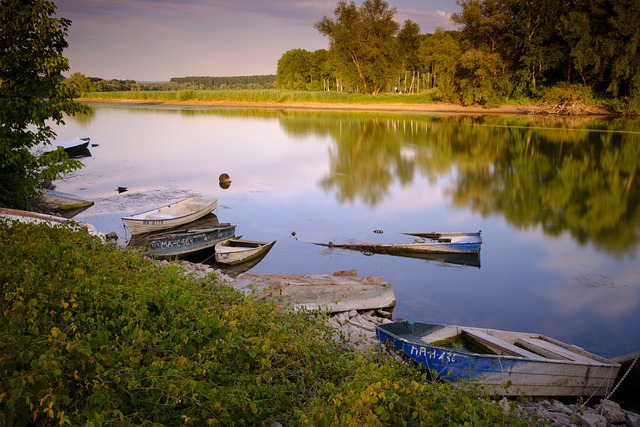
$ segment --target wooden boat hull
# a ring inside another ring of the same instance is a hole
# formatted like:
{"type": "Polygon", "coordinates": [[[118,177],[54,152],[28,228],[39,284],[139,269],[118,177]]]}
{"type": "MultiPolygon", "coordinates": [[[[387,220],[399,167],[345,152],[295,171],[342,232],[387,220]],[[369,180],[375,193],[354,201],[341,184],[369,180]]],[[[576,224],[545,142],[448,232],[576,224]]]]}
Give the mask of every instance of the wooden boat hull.
{"type": "Polygon", "coordinates": [[[213,247],[219,242],[228,238],[234,236],[236,226],[228,223],[209,226],[156,234],[148,237],[147,242],[150,254],[159,259],[184,257],[184,256],[213,247]]]}
{"type": "Polygon", "coordinates": [[[354,310],[385,309],[392,310],[396,303],[396,299],[391,284],[387,282],[380,276],[368,277],[358,277],[356,271],[350,270],[346,272],[337,272],[332,275],[326,274],[241,274],[232,283],[235,289],[267,299],[271,299],[279,304],[291,306],[295,309],[318,310],[328,312],[342,312],[354,310]]]}
{"type": "Polygon", "coordinates": [[[513,332],[478,328],[408,322],[404,321],[376,326],[376,335],[379,340],[392,346],[439,378],[454,382],[465,380],[475,381],[489,392],[504,395],[533,396],[604,396],[613,388],[620,364],[540,334],[513,332]],[[444,344],[458,338],[466,340],[483,349],[481,353],[444,344]]]}
{"type": "Polygon", "coordinates": [[[237,238],[233,238],[218,242],[215,246],[215,261],[222,264],[235,265],[240,264],[258,258],[262,258],[274,245],[277,241],[265,242],[251,241],[237,238]]]}
{"type": "Polygon", "coordinates": [[[159,231],[180,226],[196,220],[212,212],[217,206],[217,199],[212,197],[192,197],[170,205],[138,214],[121,218],[124,224],[132,235],[159,231]]]}
{"type": "Polygon", "coordinates": [[[97,236],[104,239],[104,235],[98,231],[93,225],[87,223],[74,221],[64,217],[14,209],[6,208],[0,208],[0,217],[5,218],[11,221],[19,221],[25,223],[37,223],[35,224],[44,223],[53,226],[68,224],[75,226],[86,228],[90,234],[97,236]]]}
{"type": "Polygon", "coordinates": [[[405,256],[411,256],[412,254],[429,253],[473,254],[480,252],[482,242],[445,243],[439,242],[417,242],[392,244],[365,242],[361,243],[343,243],[339,244],[333,243],[316,243],[316,244],[333,248],[339,248],[355,250],[374,253],[395,254],[405,254],[405,256]]]}
{"type": "Polygon", "coordinates": [[[80,209],[85,209],[94,205],[94,202],[74,195],[53,190],[43,190],[43,200],[45,204],[54,209],[62,211],[66,211],[80,209]]]}

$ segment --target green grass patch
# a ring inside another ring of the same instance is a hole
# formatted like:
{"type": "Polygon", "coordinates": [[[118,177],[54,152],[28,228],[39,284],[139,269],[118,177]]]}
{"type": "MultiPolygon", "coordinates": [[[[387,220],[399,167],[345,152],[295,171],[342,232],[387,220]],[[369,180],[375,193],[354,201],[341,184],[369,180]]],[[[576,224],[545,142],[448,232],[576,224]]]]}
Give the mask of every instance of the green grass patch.
{"type": "Polygon", "coordinates": [[[118,425],[273,425],[417,425],[535,425],[531,420],[519,418],[477,390],[453,387],[445,383],[429,383],[414,366],[402,364],[384,354],[356,354],[328,326],[323,315],[307,312],[296,312],[247,296],[217,282],[215,274],[198,281],[175,265],[163,268],[134,251],[122,249],[69,227],[10,223],[0,219],[0,250],[3,255],[3,267],[0,271],[0,426],[69,425],[97,426],[118,425]]]}
{"type": "Polygon", "coordinates": [[[364,104],[409,104],[436,103],[430,93],[418,94],[384,94],[376,96],[342,92],[324,92],[292,91],[264,89],[266,90],[193,90],[171,91],[138,91],[104,92],[87,93],[83,95],[85,98],[106,100],[129,100],[149,102],[153,101],[162,102],[182,101],[207,102],[276,103],[283,103],[288,102],[364,104]]]}

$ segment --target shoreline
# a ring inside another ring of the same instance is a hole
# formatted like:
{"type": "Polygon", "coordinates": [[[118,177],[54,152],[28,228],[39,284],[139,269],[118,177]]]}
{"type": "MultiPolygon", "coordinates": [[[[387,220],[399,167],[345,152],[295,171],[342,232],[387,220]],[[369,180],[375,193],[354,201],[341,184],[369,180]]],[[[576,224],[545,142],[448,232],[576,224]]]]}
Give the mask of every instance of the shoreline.
{"type": "Polygon", "coordinates": [[[574,111],[569,114],[561,114],[545,111],[545,107],[539,104],[513,105],[506,104],[494,107],[486,107],[477,105],[467,106],[450,103],[413,104],[391,103],[356,104],[344,103],[300,102],[285,101],[281,102],[246,102],[226,100],[222,101],[176,101],[123,99],[85,98],[76,98],[77,102],[92,104],[114,104],[137,105],[196,106],[230,108],[253,108],[276,109],[308,110],[323,111],[357,111],[398,113],[403,112],[432,114],[469,115],[512,115],[574,117],[579,116],[620,116],[618,114],[597,106],[577,106],[574,111]]]}

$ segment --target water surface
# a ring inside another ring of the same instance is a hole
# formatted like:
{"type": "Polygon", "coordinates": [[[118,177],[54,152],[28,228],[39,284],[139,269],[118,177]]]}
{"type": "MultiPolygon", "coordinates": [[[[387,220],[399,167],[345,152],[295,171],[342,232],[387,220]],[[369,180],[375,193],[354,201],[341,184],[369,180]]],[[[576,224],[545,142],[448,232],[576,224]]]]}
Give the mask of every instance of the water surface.
{"type": "Polygon", "coordinates": [[[638,254],[640,238],[640,121],[591,119],[535,119],[528,117],[485,117],[363,113],[100,105],[88,116],[67,119],[67,125],[57,128],[59,140],[90,135],[92,156],[82,159],[86,167],[57,184],[59,190],[95,200],[95,205],[75,218],[94,224],[102,232],[116,231],[122,244],[130,238],[119,217],[153,208],[196,194],[215,194],[219,199],[218,220],[237,224],[237,233],[254,240],[278,240],[269,254],[251,270],[255,273],[326,273],[355,268],[361,276],[381,275],[392,284],[398,301],[393,316],[412,320],[539,332],[609,357],[640,350],[640,266],[638,254]],[[403,232],[482,230],[484,240],[479,267],[437,261],[368,254],[314,245],[313,242],[404,241],[403,232]],[[233,182],[226,191],[217,185],[220,173],[229,173],[233,182]],[[117,193],[118,186],[128,187],[128,192],[117,193]]]}

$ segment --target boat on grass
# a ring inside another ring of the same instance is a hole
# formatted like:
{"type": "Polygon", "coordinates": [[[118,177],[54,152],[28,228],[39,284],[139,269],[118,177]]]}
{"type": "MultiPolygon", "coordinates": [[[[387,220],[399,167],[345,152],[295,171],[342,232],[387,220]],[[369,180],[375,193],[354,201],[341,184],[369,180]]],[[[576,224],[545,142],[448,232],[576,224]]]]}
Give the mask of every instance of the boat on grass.
{"type": "Polygon", "coordinates": [[[222,264],[234,265],[246,262],[256,258],[262,258],[274,245],[276,241],[267,242],[248,240],[242,239],[242,235],[218,242],[215,246],[215,261],[222,264]]]}
{"type": "Polygon", "coordinates": [[[209,196],[194,196],[169,205],[137,214],[121,218],[126,228],[130,231],[132,235],[159,231],[183,225],[198,219],[212,212],[217,206],[217,198],[209,196]]]}
{"type": "Polygon", "coordinates": [[[315,244],[332,248],[341,248],[373,253],[394,254],[405,256],[411,256],[412,254],[429,253],[479,253],[482,245],[482,238],[480,233],[439,233],[438,235],[427,233],[419,233],[422,235],[411,234],[414,239],[408,242],[402,243],[352,242],[354,243],[315,243],[315,244]]]}
{"type": "Polygon", "coordinates": [[[147,238],[147,246],[151,255],[159,259],[174,258],[180,258],[199,251],[214,247],[219,242],[234,236],[236,225],[228,223],[221,223],[216,225],[204,226],[153,234],[147,238]]]}
{"type": "Polygon", "coordinates": [[[28,211],[0,207],[0,218],[3,218],[9,221],[18,221],[24,223],[32,223],[39,224],[44,223],[50,226],[61,226],[68,225],[74,227],[79,227],[86,228],[90,234],[97,236],[104,240],[104,235],[98,231],[93,225],[87,223],[75,221],[65,217],[28,211]]]}
{"type": "Polygon", "coordinates": [[[491,393],[508,396],[606,396],[612,389],[621,364],[588,352],[580,348],[537,333],[527,333],[472,327],[403,321],[376,325],[376,335],[379,341],[388,344],[429,371],[435,377],[453,382],[468,380],[474,381],[491,393]]]}

